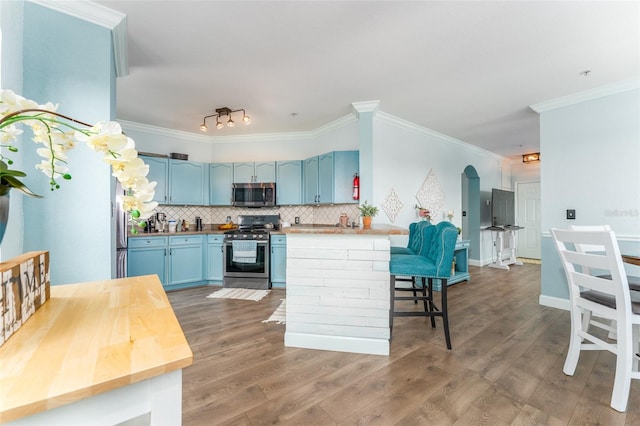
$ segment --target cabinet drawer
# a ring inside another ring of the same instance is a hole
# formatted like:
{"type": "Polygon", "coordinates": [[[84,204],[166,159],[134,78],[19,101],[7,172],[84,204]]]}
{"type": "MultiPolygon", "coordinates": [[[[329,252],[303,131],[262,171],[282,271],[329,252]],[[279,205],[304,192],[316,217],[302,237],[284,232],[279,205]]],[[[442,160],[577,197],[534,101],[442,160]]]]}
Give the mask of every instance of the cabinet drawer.
{"type": "Polygon", "coordinates": [[[208,243],[222,243],[224,238],[224,234],[208,234],[207,237],[208,243]]]}
{"type": "Polygon", "coordinates": [[[131,248],[156,247],[161,246],[167,246],[167,237],[134,237],[128,239],[128,247],[131,248]]]}
{"type": "Polygon", "coordinates": [[[458,241],[456,244],[455,249],[469,248],[470,246],[470,241],[468,240],[461,240],[463,241],[458,241]]]}
{"type": "Polygon", "coordinates": [[[173,246],[180,245],[186,245],[203,244],[203,235],[186,235],[184,236],[173,236],[169,237],[169,245],[173,246]]]}
{"type": "Polygon", "coordinates": [[[285,245],[286,243],[286,236],[284,235],[271,235],[270,238],[271,244],[274,245],[285,245]]]}

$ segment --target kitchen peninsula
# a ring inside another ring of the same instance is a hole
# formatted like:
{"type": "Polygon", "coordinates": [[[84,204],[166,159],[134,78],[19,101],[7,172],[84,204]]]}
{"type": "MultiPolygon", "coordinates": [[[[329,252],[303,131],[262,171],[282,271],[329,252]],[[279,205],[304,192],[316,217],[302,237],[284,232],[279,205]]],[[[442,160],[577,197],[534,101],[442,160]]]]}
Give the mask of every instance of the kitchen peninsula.
{"type": "Polygon", "coordinates": [[[286,316],[285,346],[382,355],[389,355],[389,311],[390,305],[389,284],[390,235],[407,235],[409,230],[391,225],[373,225],[371,229],[322,226],[283,227],[282,232],[287,235],[286,316]]]}
{"type": "Polygon", "coordinates": [[[155,275],[121,279],[52,286],[49,299],[0,349],[0,422],[15,425],[87,424],[118,424],[129,419],[148,415],[147,425],[181,424],[182,369],[192,363],[193,355],[161,284],[155,275]]]}

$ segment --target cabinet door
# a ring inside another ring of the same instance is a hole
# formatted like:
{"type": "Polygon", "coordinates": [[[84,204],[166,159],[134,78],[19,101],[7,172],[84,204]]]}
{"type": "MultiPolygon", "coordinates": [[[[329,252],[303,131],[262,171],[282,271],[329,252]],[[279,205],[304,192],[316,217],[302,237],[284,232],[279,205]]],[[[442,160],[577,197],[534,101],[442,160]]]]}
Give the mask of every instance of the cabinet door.
{"type": "Polygon", "coordinates": [[[169,164],[170,170],[170,197],[169,204],[195,205],[205,205],[205,165],[201,163],[192,162],[180,160],[170,160],[169,164]]]}
{"type": "Polygon", "coordinates": [[[358,201],[353,199],[353,186],[352,188],[354,174],[359,172],[359,151],[337,151],[333,153],[334,155],[334,183],[333,203],[358,203],[358,201]]]}
{"type": "Polygon", "coordinates": [[[304,203],[309,204],[318,203],[317,195],[318,196],[318,156],[304,160],[303,166],[304,180],[304,203]]]}
{"type": "Polygon", "coordinates": [[[223,279],[223,247],[222,243],[208,243],[207,264],[207,274],[206,279],[210,281],[214,281],[221,282],[223,279]]]}
{"type": "Polygon", "coordinates": [[[318,191],[320,196],[319,201],[321,203],[334,203],[334,156],[332,152],[318,156],[318,191]]]}
{"type": "Polygon", "coordinates": [[[222,205],[227,206],[231,205],[233,174],[233,163],[215,163],[210,165],[210,186],[209,188],[210,194],[209,205],[222,205]]]}
{"type": "Polygon", "coordinates": [[[254,172],[255,182],[276,182],[276,162],[256,162],[254,165],[254,172]]]}
{"type": "Polygon", "coordinates": [[[187,245],[183,246],[169,246],[169,280],[168,285],[172,285],[203,281],[203,276],[202,245],[187,245]]]}
{"type": "Polygon", "coordinates": [[[147,180],[157,182],[155,189],[155,193],[153,201],[157,201],[160,204],[168,204],[168,158],[141,156],[145,164],[149,165],[149,172],[147,176],[147,180]]]}
{"type": "Polygon", "coordinates": [[[233,163],[233,183],[248,183],[253,182],[254,172],[254,162],[245,162],[243,163],[233,163]]]}
{"type": "Polygon", "coordinates": [[[127,276],[159,275],[158,276],[163,285],[166,283],[165,269],[166,271],[166,259],[167,249],[165,245],[160,247],[136,248],[129,248],[127,251],[127,276]]]}
{"type": "Polygon", "coordinates": [[[282,205],[297,205],[302,204],[302,161],[284,161],[280,162],[277,162],[277,184],[276,188],[277,196],[277,204],[282,205]]]}
{"type": "Polygon", "coordinates": [[[276,287],[283,287],[286,281],[286,243],[282,244],[274,243],[272,241],[271,247],[271,251],[270,264],[271,270],[270,275],[272,284],[275,284],[276,287]]]}

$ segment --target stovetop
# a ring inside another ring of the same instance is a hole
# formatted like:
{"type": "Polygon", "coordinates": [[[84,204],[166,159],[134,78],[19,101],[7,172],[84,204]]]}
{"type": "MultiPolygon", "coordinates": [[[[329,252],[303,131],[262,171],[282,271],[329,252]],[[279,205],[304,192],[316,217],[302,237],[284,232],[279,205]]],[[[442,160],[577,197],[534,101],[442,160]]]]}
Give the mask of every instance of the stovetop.
{"type": "Polygon", "coordinates": [[[269,240],[269,231],[273,229],[279,229],[279,223],[280,219],[279,215],[240,215],[238,218],[238,229],[225,232],[225,240],[236,240],[240,239],[245,240],[269,240]]]}
{"type": "Polygon", "coordinates": [[[251,240],[269,240],[269,232],[263,229],[261,230],[256,229],[252,230],[239,230],[234,230],[225,232],[225,240],[238,240],[242,239],[251,240]]]}

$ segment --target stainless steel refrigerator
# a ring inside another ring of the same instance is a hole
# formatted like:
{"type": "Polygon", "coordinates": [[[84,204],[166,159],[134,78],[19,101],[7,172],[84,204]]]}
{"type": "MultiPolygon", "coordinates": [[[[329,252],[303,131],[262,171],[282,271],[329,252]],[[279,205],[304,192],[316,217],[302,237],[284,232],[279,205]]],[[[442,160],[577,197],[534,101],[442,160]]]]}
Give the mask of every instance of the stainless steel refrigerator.
{"type": "Polygon", "coordinates": [[[116,224],[116,278],[123,278],[127,276],[127,215],[122,206],[122,202],[119,198],[119,195],[126,194],[120,183],[116,181],[116,196],[114,202],[115,207],[114,212],[116,224]]]}

